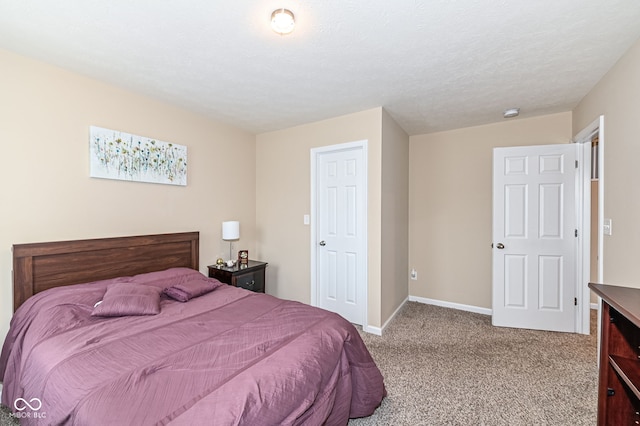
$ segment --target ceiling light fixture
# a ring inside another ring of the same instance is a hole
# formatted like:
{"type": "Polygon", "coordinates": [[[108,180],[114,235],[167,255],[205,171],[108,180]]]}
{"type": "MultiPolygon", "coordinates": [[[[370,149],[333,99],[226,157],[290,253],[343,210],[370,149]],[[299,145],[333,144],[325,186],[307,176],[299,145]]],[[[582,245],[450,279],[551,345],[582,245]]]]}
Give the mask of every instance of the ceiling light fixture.
{"type": "Polygon", "coordinates": [[[505,118],[512,118],[518,116],[519,114],[520,109],[518,108],[511,108],[504,111],[503,116],[505,118]]]}
{"type": "Polygon", "coordinates": [[[271,26],[274,31],[279,34],[284,35],[288,34],[292,32],[295,26],[295,22],[294,15],[291,11],[287,9],[282,8],[274,11],[271,16],[271,26]]]}

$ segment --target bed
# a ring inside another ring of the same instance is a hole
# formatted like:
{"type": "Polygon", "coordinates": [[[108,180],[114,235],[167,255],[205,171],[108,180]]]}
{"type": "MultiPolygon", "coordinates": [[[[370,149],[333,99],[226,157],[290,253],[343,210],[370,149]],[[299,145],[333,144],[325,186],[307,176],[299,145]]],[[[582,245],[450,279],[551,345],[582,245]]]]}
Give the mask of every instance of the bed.
{"type": "Polygon", "coordinates": [[[198,232],[14,245],[14,317],[0,357],[0,378],[4,383],[2,403],[11,408],[22,424],[102,425],[107,424],[150,424],[345,425],[349,418],[371,416],[386,394],[383,378],[355,328],[338,315],[297,302],[288,301],[223,284],[198,272],[198,232]]]}

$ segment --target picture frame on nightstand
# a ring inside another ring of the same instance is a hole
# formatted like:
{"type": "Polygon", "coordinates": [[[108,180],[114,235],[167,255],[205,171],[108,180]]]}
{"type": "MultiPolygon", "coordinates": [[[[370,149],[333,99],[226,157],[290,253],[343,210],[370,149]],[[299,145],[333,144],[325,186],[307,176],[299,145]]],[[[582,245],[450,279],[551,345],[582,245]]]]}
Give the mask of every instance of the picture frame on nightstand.
{"type": "Polygon", "coordinates": [[[247,265],[249,259],[248,250],[240,250],[238,253],[238,263],[242,265],[247,265]]]}

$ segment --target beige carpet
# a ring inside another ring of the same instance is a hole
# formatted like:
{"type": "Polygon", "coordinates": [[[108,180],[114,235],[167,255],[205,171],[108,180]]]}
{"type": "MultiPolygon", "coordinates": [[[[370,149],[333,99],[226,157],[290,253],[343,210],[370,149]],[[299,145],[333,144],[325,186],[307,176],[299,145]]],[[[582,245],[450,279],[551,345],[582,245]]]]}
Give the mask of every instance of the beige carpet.
{"type": "MultiPolygon", "coordinates": [[[[349,421],[349,426],[382,425],[492,425],[596,425],[597,387],[595,316],[593,311],[591,336],[492,327],[489,316],[409,302],[403,308],[381,337],[363,333],[363,337],[385,378],[388,396],[371,417],[349,421]]],[[[0,413],[0,425],[13,424],[3,409],[0,413]]]]}
{"type": "Polygon", "coordinates": [[[388,396],[372,417],[350,421],[348,426],[385,425],[595,425],[597,414],[597,384],[595,311],[592,311],[592,336],[492,327],[489,316],[409,302],[403,308],[381,337],[363,333],[363,338],[385,378],[388,396]]]}

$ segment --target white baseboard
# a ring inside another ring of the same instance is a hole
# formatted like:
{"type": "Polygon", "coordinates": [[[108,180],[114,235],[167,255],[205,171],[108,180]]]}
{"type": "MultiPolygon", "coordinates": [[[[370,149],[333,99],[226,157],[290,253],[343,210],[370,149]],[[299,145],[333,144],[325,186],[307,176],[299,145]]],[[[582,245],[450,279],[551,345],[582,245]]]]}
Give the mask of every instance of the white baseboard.
{"type": "MultiPolygon", "coordinates": [[[[364,331],[375,335],[382,336],[384,330],[391,322],[408,300],[409,301],[449,308],[492,316],[492,309],[462,304],[415,296],[408,296],[400,305],[383,325],[382,327],[376,327],[368,325],[362,328],[364,331]]],[[[598,309],[598,303],[590,303],[590,309],[598,309]]]]}
{"type": "Polygon", "coordinates": [[[382,327],[378,327],[367,325],[363,327],[364,331],[381,337],[385,329],[391,322],[406,303],[408,301],[412,301],[420,303],[455,309],[465,311],[487,315],[492,315],[492,310],[490,309],[474,306],[425,298],[414,296],[408,296],[408,298],[403,301],[389,318],[385,322],[382,327]]]}
{"type": "Polygon", "coordinates": [[[368,333],[373,334],[378,336],[382,336],[382,328],[368,325],[367,325],[363,327],[363,331],[367,332],[368,333]]]}
{"type": "Polygon", "coordinates": [[[475,306],[443,301],[415,296],[409,296],[409,301],[413,301],[421,303],[460,310],[465,311],[487,315],[492,315],[492,309],[484,308],[475,306]]]}
{"type": "Polygon", "coordinates": [[[409,297],[403,301],[387,320],[382,327],[377,327],[366,325],[363,329],[365,332],[380,336],[381,336],[385,329],[391,322],[398,313],[402,307],[406,304],[406,302],[410,300],[409,297]]]}

